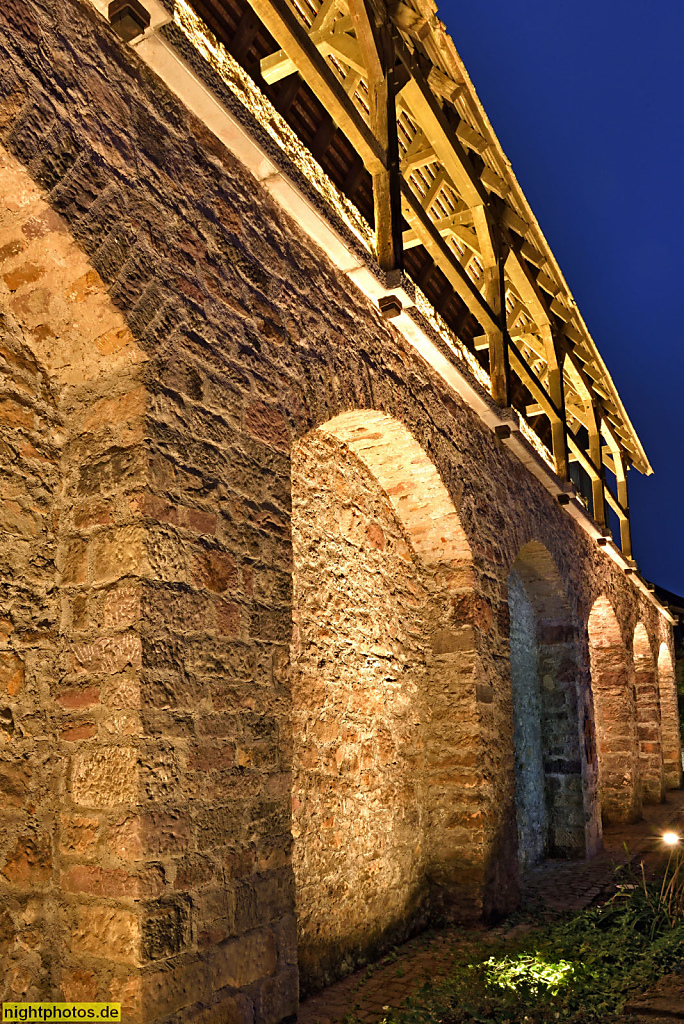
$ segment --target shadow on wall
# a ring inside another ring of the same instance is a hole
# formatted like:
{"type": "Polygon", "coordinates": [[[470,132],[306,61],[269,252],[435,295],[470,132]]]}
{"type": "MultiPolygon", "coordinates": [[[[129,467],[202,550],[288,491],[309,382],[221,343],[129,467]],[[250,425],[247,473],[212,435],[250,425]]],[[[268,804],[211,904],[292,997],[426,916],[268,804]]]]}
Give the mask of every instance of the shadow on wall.
{"type": "Polygon", "coordinates": [[[453,620],[453,607],[466,605],[473,588],[470,550],[455,510],[435,467],[403,425],[378,412],[356,412],[342,415],[306,437],[293,450],[294,639],[293,644],[293,860],[297,890],[298,943],[302,995],[331,982],[427,924],[434,888],[467,902],[469,916],[482,911],[483,839],[468,819],[483,779],[476,691],[477,659],[473,627],[453,620]]]}
{"type": "Polygon", "coordinates": [[[522,549],[508,576],[508,595],[510,618],[510,655],[514,729],[516,808],[519,864],[521,871],[547,857],[584,857],[587,847],[583,783],[584,769],[580,740],[577,633],[563,589],[559,573],[547,549],[539,542],[531,542],[522,549]]]}

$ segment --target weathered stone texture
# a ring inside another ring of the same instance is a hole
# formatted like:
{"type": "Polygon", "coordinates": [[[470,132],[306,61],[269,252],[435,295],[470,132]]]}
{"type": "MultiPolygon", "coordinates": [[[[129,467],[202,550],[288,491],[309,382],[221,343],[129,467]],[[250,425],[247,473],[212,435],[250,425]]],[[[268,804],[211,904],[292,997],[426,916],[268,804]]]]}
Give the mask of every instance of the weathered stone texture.
{"type": "MultiPolygon", "coordinates": [[[[357,907],[364,941],[342,941],[341,930],[307,969],[312,980],[345,970],[346,959],[422,922],[426,906],[443,916],[492,915],[516,905],[517,881],[513,734],[507,578],[520,550],[532,540],[545,550],[561,582],[578,661],[567,668],[567,635],[543,636],[554,617],[539,617],[540,672],[557,680],[561,723],[573,717],[585,752],[545,770],[565,796],[555,804],[576,827],[580,818],[589,850],[598,839],[588,673],[591,646],[600,776],[608,816],[639,814],[639,769],[629,653],[637,621],[643,623],[652,651],[672,649],[665,623],[537,482],[280,211],[218,142],[170,95],[84,0],[12,0],[0,8],[0,517],[0,786],[5,827],[0,844],[2,998],[120,998],[127,1020],[167,1018],[274,1024],[297,1009],[297,973],[292,801],[293,750],[300,783],[308,750],[321,759],[331,785],[349,790],[348,809],[327,832],[368,860],[368,873],[337,878],[337,848],[318,836],[296,856],[313,869],[303,882],[300,927],[307,931],[313,891],[333,873],[343,896],[345,929],[357,907]],[[310,621],[301,665],[291,666],[293,568],[290,489],[292,445],[326,447],[311,430],[355,412],[375,411],[385,433],[374,463],[365,460],[348,421],[325,450],[330,499],[295,475],[300,496],[340,518],[318,539],[311,523],[295,588],[305,609],[324,594],[339,600],[339,555],[357,581],[325,647],[325,622],[310,621]],[[362,602],[382,655],[344,655],[374,690],[390,674],[392,699],[353,710],[339,743],[314,714],[314,700],[337,702],[353,688],[333,672],[358,632],[362,602]],[[359,785],[379,784],[385,855],[368,854],[378,833],[351,783],[357,764],[359,785]],[[382,921],[358,906],[375,873],[383,882],[382,921]],[[618,633],[604,640],[589,615],[598,600],[610,608],[618,633]],[[395,437],[411,438],[416,462],[399,468],[391,460],[395,437]],[[301,695],[301,680],[312,673],[315,647],[324,661],[314,689],[301,695]],[[423,829],[422,855],[408,856],[414,821],[423,829]],[[423,809],[411,772],[422,755],[423,809]],[[423,737],[408,727],[425,707],[423,737]],[[584,780],[583,812],[572,778],[584,780]]],[[[679,780],[671,678],[663,655],[657,660],[661,718],[669,706],[664,758],[669,785],[679,780]]],[[[295,809],[297,840],[312,832],[302,805],[295,809]]],[[[325,806],[322,775],[310,781],[320,814],[325,806]]],[[[555,847],[566,849],[562,817],[553,823],[555,847]]]]}
{"type": "Polygon", "coordinates": [[[679,788],[682,776],[681,751],[676,683],[671,650],[667,642],[662,642],[658,650],[657,669],[663,762],[663,776],[666,789],[679,788]]]}
{"type": "Polygon", "coordinates": [[[340,443],[321,435],[298,446],[293,465],[293,536],[295,575],[293,656],[297,665],[292,687],[294,747],[293,798],[294,869],[297,887],[301,984],[304,991],[333,979],[341,965],[351,971],[358,957],[369,957],[426,920],[424,788],[425,652],[430,648],[429,589],[420,564],[378,483],[340,443]]]}
{"type": "Polygon", "coordinates": [[[611,603],[603,595],[595,602],[588,620],[588,631],[591,660],[591,671],[598,757],[601,807],[604,820],[612,822],[630,822],[640,818],[642,797],[639,769],[634,668],[630,663],[621,629],[611,603]]]}
{"type": "Polygon", "coordinates": [[[639,622],[635,629],[633,643],[633,652],[640,782],[643,803],[661,803],[665,794],[661,737],[661,717],[656,666],[647,631],[643,623],[639,622]]]}

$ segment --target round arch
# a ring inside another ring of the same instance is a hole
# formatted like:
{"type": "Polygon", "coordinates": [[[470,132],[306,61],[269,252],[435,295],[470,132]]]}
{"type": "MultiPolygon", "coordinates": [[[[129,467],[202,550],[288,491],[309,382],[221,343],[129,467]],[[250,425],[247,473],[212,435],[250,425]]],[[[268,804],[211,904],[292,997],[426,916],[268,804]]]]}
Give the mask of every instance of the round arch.
{"type": "Polygon", "coordinates": [[[675,672],[668,643],[662,642],[659,649],[657,665],[657,672],[660,710],[664,781],[666,789],[679,788],[682,776],[680,731],[675,672]]]}
{"type": "Polygon", "coordinates": [[[381,412],[359,410],[336,417],[297,442],[292,450],[293,594],[293,832],[301,990],[311,991],[400,940],[427,919],[431,908],[447,914],[454,904],[474,916],[482,911],[481,867],[485,858],[482,830],[469,823],[480,788],[484,789],[482,742],[476,723],[476,687],[482,680],[474,628],[453,610],[473,606],[472,555],[457,513],[437,469],[405,426],[381,412]],[[332,893],[337,912],[328,913],[332,893]]]}
{"type": "Polygon", "coordinates": [[[641,799],[634,685],[627,651],[616,615],[609,600],[603,594],[595,602],[590,613],[587,626],[590,656],[592,689],[599,774],[599,789],[603,821],[607,823],[620,823],[637,821],[641,815],[641,799]]]}
{"type": "Polygon", "coordinates": [[[664,796],[663,766],[659,699],[655,660],[647,630],[643,622],[638,622],[635,628],[633,641],[634,680],[636,699],[637,730],[639,749],[639,767],[643,804],[656,804],[661,802],[664,796]]]}
{"type": "Polygon", "coordinates": [[[583,765],[580,745],[577,632],[558,569],[545,545],[533,540],[521,550],[508,575],[508,598],[510,618],[510,657],[514,734],[516,805],[519,862],[522,869],[549,856],[573,857],[584,856],[587,846],[584,806],[583,765]]]}
{"type": "Polygon", "coordinates": [[[402,423],[384,413],[366,410],[355,410],[337,416],[320,427],[321,432],[335,437],[349,448],[375,477],[385,493],[419,557],[426,563],[456,566],[472,563],[472,552],[457,512],[436,467],[415,438],[402,423]]]}

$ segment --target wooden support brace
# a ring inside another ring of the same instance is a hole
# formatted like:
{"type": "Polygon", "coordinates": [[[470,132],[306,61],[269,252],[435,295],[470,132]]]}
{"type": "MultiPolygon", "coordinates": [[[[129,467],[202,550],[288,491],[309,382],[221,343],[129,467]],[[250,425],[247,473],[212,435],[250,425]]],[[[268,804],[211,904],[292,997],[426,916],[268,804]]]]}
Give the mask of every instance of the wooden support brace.
{"type": "Polygon", "coordinates": [[[408,185],[403,181],[401,187],[403,212],[411,228],[420,239],[422,244],[450,282],[454,289],[487,333],[499,331],[501,329],[497,318],[453,253],[445,243],[408,185]]]}
{"type": "Polygon", "coordinates": [[[532,394],[552,423],[557,422],[562,422],[561,414],[539,380],[531,371],[513,341],[509,338],[509,357],[511,367],[532,394]]]}
{"type": "Polygon", "coordinates": [[[267,29],[285,51],[295,66],[355,149],[360,153],[369,171],[375,173],[387,167],[387,154],[367,125],[329,66],[309,38],[306,28],[285,0],[248,0],[267,29]]]}

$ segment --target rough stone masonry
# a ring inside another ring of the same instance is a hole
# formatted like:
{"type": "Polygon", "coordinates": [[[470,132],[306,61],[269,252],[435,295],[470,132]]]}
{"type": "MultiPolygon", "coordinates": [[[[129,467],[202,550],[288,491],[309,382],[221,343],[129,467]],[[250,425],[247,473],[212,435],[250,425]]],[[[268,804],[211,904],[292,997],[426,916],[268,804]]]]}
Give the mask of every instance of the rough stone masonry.
{"type": "Polygon", "coordinates": [[[656,609],[346,278],[342,277],[209,131],[182,107],[85,0],[11,0],[0,6],[0,773],[0,971],[2,1000],[118,1000],[127,1019],[273,1024],[296,1013],[299,994],[322,986],[433,920],[491,918],[516,906],[520,865],[549,855],[587,857],[601,845],[601,819],[630,820],[681,780],[670,627],[656,609]]]}

